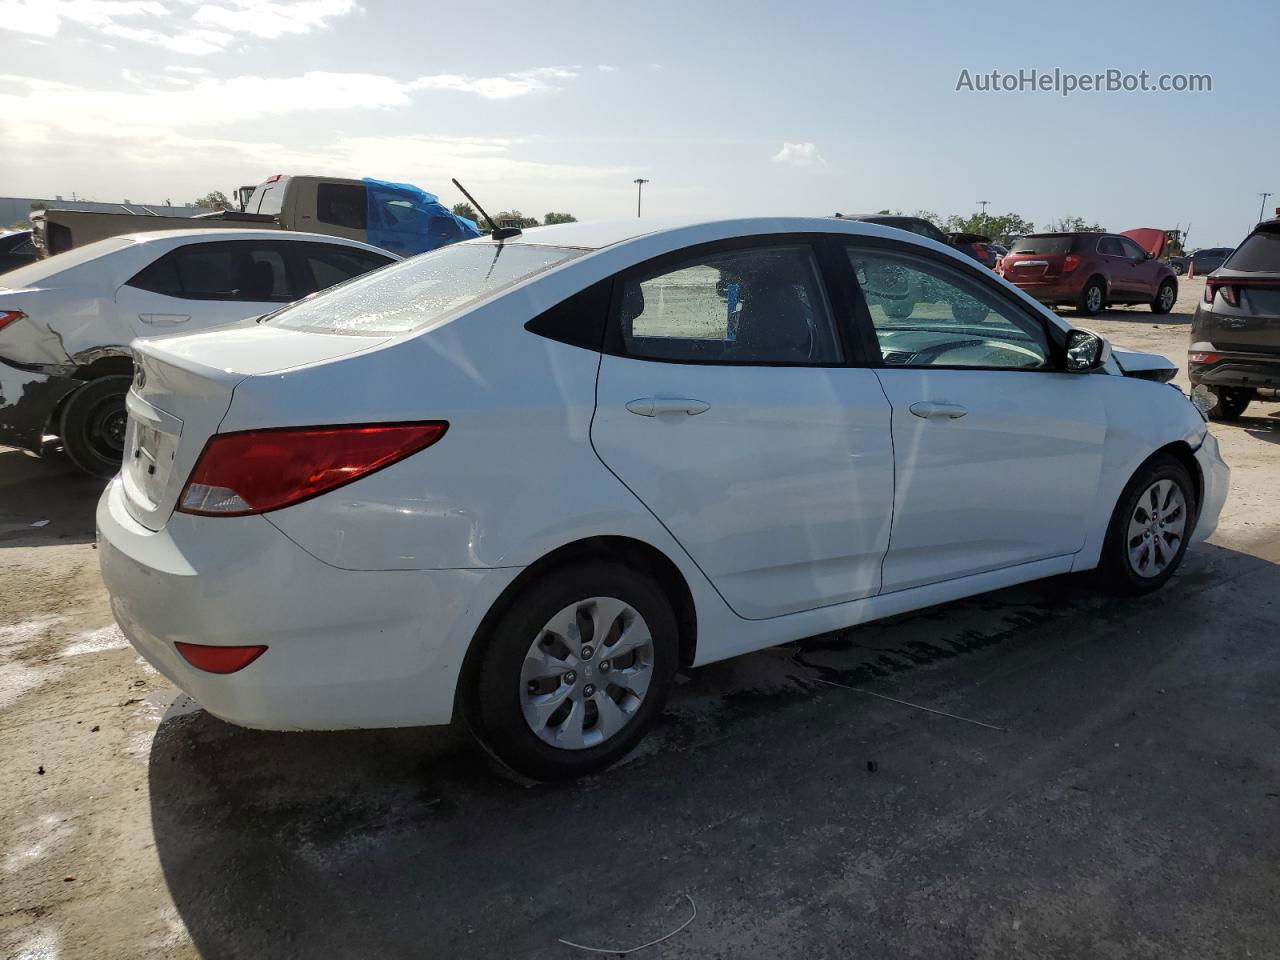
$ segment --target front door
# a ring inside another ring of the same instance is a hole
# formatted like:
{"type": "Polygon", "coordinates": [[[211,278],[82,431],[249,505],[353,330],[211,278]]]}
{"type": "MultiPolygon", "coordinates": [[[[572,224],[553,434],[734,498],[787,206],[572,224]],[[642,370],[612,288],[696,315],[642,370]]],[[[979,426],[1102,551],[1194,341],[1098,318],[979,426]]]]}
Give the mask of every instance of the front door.
{"type": "Polygon", "coordinates": [[[883,566],[882,593],[1076,553],[1096,520],[1096,499],[1106,428],[1101,391],[1090,389],[1089,376],[1059,372],[1046,321],[967,269],[943,259],[886,245],[861,242],[846,246],[852,278],[863,299],[862,323],[872,331],[884,360],[877,373],[892,406],[896,479],[891,540],[883,566]]]}
{"type": "Polygon", "coordinates": [[[735,612],[744,618],[761,619],[875,595],[889,538],[893,489],[890,407],[872,369],[845,366],[850,348],[837,333],[830,299],[818,267],[818,249],[804,238],[746,245],[715,244],[657,262],[619,278],[608,352],[602,357],[591,439],[602,460],[674,536],[735,612]]]}

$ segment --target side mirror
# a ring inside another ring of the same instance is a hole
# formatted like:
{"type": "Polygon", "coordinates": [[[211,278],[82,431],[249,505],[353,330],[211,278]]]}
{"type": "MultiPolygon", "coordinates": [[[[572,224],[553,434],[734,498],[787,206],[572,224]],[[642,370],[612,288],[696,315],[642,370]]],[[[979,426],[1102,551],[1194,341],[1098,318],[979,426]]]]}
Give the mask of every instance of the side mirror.
{"type": "Polygon", "coordinates": [[[1075,329],[1068,332],[1066,344],[1066,371],[1074,373],[1087,373],[1101,368],[1111,356],[1111,346],[1105,337],[1091,331],[1080,329],[1075,329]]]}
{"type": "Polygon", "coordinates": [[[1149,251],[1145,251],[1144,260],[1149,260],[1154,259],[1154,254],[1149,251]]]}

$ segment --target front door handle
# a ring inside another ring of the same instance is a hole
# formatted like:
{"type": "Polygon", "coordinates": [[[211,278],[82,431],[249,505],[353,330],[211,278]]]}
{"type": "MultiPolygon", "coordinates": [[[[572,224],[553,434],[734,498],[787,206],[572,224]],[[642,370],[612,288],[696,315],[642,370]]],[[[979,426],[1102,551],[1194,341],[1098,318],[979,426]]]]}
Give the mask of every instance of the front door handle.
{"type": "Polygon", "coordinates": [[[186,322],[191,319],[190,315],[168,314],[149,313],[139,314],[140,321],[147,324],[160,326],[169,325],[174,325],[186,322]]]}
{"type": "Polygon", "coordinates": [[[685,398],[655,397],[648,397],[630,401],[625,405],[627,410],[634,414],[649,417],[655,417],[661,414],[672,413],[683,413],[691,416],[701,414],[710,408],[709,404],[700,400],[685,398]]]}
{"type": "Polygon", "coordinates": [[[915,416],[926,419],[942,418],[955,419],[967,415],[967,408],[959,404],[945,401],[922,401],[910,405],[909,410],[915,416]]]}

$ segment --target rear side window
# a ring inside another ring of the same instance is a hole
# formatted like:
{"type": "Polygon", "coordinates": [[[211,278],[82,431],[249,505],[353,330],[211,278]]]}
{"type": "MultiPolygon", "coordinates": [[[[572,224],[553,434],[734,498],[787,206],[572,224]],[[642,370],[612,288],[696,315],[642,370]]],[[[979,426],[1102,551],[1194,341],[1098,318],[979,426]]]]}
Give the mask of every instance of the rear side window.
{"type": "Polygon", "coordinates": [[[1065,254],[1073,251],[1076,239],[1074,235],[1029,235],[1015,242],[1010,253],[1015,254],[1047,255],[1054,254],[1065,254]]]}
{"type": "Polygon", "coordinates": [[[354,229],[362,230],[367,228],[367,198],[366,189],[363,185],[328,183],[320,183],[317,187],[317,218],[324,223],[354,229]]]}
{"type": "Polygon", "coordinates": [[[706,363],[755,363],[827,364],[840,362],[841,355],[813,252],[806,245],[786,245],[713,253],[683,261],[653,273],[629,277],[623,281],[620,322],[626,354],[639,358],[706,363]]]}
{"type": "Polygon", "coordinates": [[[1269,230],[1255,232],[1245,239],[1225,263],[1226,268],[1250,272],[1280,272],[1280,231],[1269,230]]]}
{"type": "Polygon", "coordinates": [[[352,248],[336,245],[302,244],[299,251],[312,279],[308,293],[325,289],[394,262],[391,258],[352,248]]]}
{"type": "Polygon", "coordinates": [[[129,286],[172,297],[201,300],[228,300],[250,302],[288,302],[300,295],[291,281],[284,245],[241,241],[229,241],[189,245],[170,252],[147,267],[128,282],[129,286]]]}
{"type": "Polygon", "coordinates": [[[358,335],[391,335],[426,329],[448,319],[482,299],[560,265],[582,254],[581,250],[531,244],[464,243],[441,248],[356,279],[332,291],[279,312],[270,322],[285,328],[358,335]]]}

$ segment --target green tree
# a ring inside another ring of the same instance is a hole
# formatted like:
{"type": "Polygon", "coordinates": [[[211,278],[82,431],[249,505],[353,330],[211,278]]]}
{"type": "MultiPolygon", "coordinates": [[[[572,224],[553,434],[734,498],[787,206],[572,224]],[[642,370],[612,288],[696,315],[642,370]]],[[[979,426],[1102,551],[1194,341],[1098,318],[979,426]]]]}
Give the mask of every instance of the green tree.
{"type": "Polygon", "coordinates": [[[452,206],[451,211],[455,216],[463,218],[479,223],[480,219],[479,215],[473,206],[468,202],[460,202],[452,206]]]}
{"type": "Polygon", "coordinates": [[[206,209],[219,210],[227,210],[231,205],[229,200],[223,192],[215,190],[193,201],[192,206],[206,209]]]}
{"type": "Polygon", "coordinates": [[[1029,233],[1034,231],[1034,224],[1014,212],[1000,214],[987,214],[949,215],[944,223],[944,229],[950,232],[966,233],[986,236],[995,241],[1006,244],[1029,233]]]}
{"type": "Polygon", "coordinates": [[[498,226],[503,226],[508,224],[517,226],[521,228],[533,227],[538,225],[538,219],[530,217],[525,217],[522,212],[517,209],[502,211],[494,215],[494,219],[498,226]]]}
{"type": "Polygon", "coordinates": [[[565,213],[549,212],[543,216],[543,225],[551,225],[577,222],[577,218],[573,214],[565,213]]]}
{"type": "Polygon", "coordinates": [[[1049,232],[1084,232],[1103,233],[1108,232],[1106,227],[1096,223],[1088,224],[1083,217],[1070,215],[1047,224],[1045,229],[1049,232]]]}

